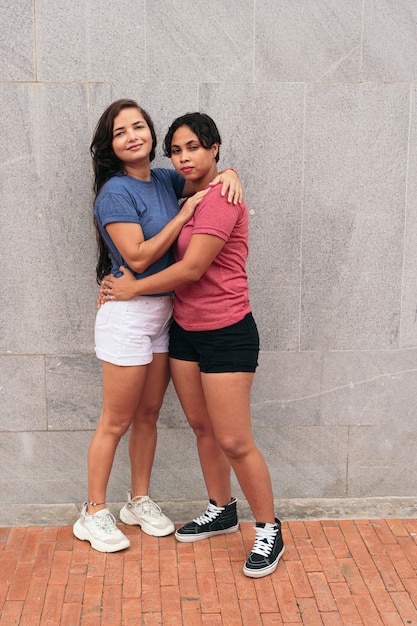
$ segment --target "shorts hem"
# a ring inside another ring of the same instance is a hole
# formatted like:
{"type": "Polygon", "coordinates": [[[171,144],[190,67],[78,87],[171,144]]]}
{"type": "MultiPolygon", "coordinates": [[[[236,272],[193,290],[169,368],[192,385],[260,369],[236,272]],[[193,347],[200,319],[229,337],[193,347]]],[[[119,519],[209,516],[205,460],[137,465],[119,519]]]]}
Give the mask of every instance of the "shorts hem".
{"type": "Polygon", "coordinates": [[[201,373],[211,374],[224,373],[255,373],[259,363],[246,365],[244,364],[229,365],[225,364],[215,365],[211,366],[203,365],[199,362],[198,358],[193,358],[188,356],[184,356],[169,354],[169,357],[172,359],[187,362],[198,363],[201,373]]]}
{"type": "Polygon", "coordinates": [[[96,350],[96,355],[99,360],[120,366],[136,366],[147,365],[152,362],[152,358],[146,357],[138,358],[138,355],[132,356],[126,356],[122,357],[107,353],[101,350],[96,350]]]}
{"type": "Polygon", "coordinates": [[[238,366],[228,366],[220,367],[222,366],[204,367],[200,367],[201,372],[207,374],[235,373],[255,373],[258,366],[248,366],[240,365],[238,366]]]}

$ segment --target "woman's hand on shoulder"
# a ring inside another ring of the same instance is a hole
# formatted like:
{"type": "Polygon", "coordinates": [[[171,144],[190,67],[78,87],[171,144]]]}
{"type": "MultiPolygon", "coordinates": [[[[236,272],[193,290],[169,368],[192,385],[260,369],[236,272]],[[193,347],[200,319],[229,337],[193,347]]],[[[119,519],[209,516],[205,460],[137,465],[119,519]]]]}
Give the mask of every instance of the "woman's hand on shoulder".
{"type": "Polygon", "coordinates": [[[229,203],[233,202],[235,205],[239,203],[243,200],[243,192],[241,183],[239,178],[236,172],[232,169],[226,169],[217,176],[210,184],[212,186],[222,183],[221,195],[225,196],[227,192],[227,199],[229,203]]]}
{"type": "Polygon", "coordinates": [[[190,220],[194,213],[196,208],[202,199],[202,198],[211,190],[207,188],[197,192],[185,200],[178,215],[182,219],[184,220],[184,224],[190,220]]]}

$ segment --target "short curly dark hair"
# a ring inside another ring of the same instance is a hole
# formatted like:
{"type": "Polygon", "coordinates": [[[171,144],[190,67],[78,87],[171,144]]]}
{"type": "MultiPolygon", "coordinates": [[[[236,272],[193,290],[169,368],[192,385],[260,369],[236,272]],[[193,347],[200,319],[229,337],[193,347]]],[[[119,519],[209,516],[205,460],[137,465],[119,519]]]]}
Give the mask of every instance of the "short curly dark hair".
{"type": "MultiPolygon", "coordinates": [[[[163,150],[165,156],[170,157],[171,153],[172,139],[173,135],[177,129],[183,126],[189,127],[197,136],[201,144],[206,149],[210,149],[216,142],[220,147],[221,143],[221,138],[216,125],[212,118],[206,114],[198,112],[184,114],[175,119],[169,128],[163,142],[163,150]]],[[[219,149],[215,158],[217,163],[219,159],[219,149]]]]}

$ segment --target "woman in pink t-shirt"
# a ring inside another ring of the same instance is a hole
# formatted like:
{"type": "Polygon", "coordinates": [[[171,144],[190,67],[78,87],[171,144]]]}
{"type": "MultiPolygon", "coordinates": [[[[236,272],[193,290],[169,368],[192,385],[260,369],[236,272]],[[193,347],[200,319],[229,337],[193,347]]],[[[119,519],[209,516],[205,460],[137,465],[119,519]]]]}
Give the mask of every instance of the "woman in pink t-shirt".
{"type": "MultiPolygon", "coordinates": [[[[175,291],[173,321],[171,326],[169,351],[172,379],[186,416],[195,433],[201,466],[209,496],[209,503],[204,514],[181,527],[175,533],[176,539],[183,542],[191,542],[238,530],[236,499],[231,496],[230,465],[234,471],[256,519],[256,534],[254,546],[245,563],[243,570],[248,577],[261,577],[274,572],[284,551],[280,521],[275,517],[272,487],[268,468],[252,437],[250,410],[250,392],[259,353],[259,338],[249,301],[247,276],[245,267],[248,249],[248,218],[245,204],[230,205],[221,194],[221,188],[215,185],[201,200],[193,216],[182,229],[176,244],[176,263],[155,275],[137,280],[123,267],[124,277],[104,280],[103,288],[109,299],[126,300],[138,295],[175,291]]],[[[193,184],[196,192],[204,190],[216,176],[221,139],[214,121],[205,114],[191,113],[176,119],[165,137],[164,152],[170,156],[176,171],[193,184]]]]}

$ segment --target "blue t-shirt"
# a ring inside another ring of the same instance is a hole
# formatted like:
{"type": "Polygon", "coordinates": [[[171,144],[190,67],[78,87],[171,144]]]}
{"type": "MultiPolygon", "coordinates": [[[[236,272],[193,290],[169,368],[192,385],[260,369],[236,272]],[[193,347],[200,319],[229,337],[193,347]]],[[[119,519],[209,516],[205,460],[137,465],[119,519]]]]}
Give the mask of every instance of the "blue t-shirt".
{"type": "MultiPolygon", "coordinates": [[[[119,266],[130,267],[117,249],[105,228],[107,224],[117,222],[127,222],[136,223],[141,226],[145,240],[149,239],[158,234],[179,211],[178,200],[181,196],[186,181],[173,170],[157,168],[151,170],[151,181],[141,181],[124,174],[118,174],[104,184],[94,204],[94,214],[101,233],[109,249],[112,265],[112,273],[116,276],[120,275],[119,266]]],[[[168,267],[173,261],[171,251],[167,251],[163,256],[151,265],[142,273],[133,272],[138,279],[154,274],[168,267]]]]}

